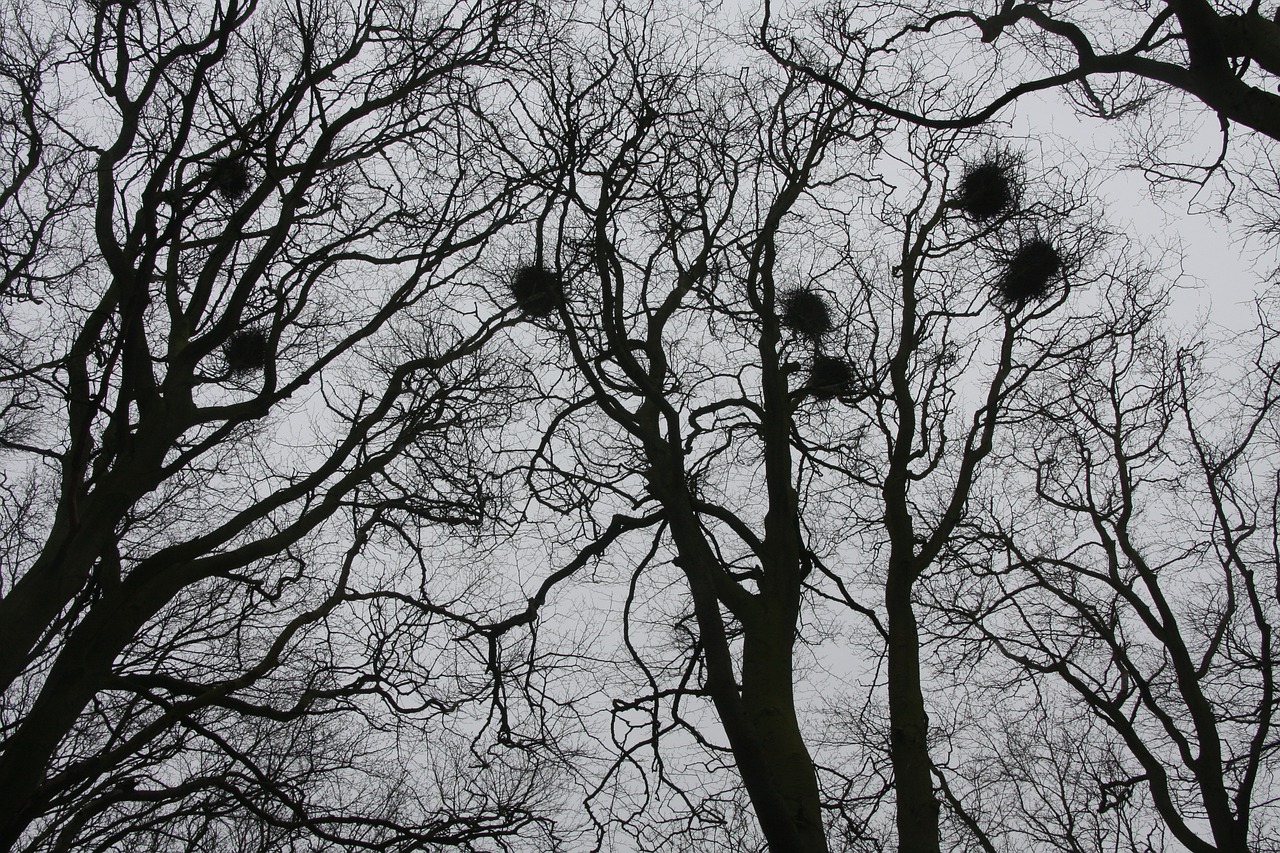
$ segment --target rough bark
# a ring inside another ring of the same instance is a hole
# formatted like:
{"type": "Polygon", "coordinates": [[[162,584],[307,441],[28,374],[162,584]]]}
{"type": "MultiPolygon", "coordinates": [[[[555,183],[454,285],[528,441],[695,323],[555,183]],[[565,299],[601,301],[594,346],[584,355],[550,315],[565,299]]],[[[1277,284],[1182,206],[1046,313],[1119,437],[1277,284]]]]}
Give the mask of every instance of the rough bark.
{"type": "MultiPolygon", "coordinates": [[[[727,578],[717,585],[717,572],[722,573],[713,552],[699,530],[686,496],[669,476],[656,475],[656,487],[668,489],[667,501],[672,510],[672,533],[692,594],[708,672],[705,686],[717,710],[747,792],[770,849],[779,853],[827,853],[828,847],[822,825],[819,792],[813,762],[803,738],[794,707],[792,658],[798,610],[798,594],[788,599],[752,596],[734,585],[728,606],[740,618],[744,637],[741,685],[737,680],[722,610],[722,595],[730,591],[727,578]]],[[[680,468],[664,455],[666,472],[680,468]]]]}
{"type": "Polygon", "coordinates": [[[890,715],[890,750],[894,771],[897,802],[896,823],[899,841],[898,853],[940,853],[939,804],[934,794],[927,740],[928,721],[921,689],[918,628],[911,602],[912,572],[911,560],[892,556],[885,597],[889,636],[887,668],[890,715]]]}
{"type": "Polygon", "coordinates": [[[796,715],[793,691],[792,640],[795,634],[794,620],[775,618],[770,614],[746,638],[743,657],[742,703],[759,741],[764,748],[768,772],[785,809],[785,814],[799,838],[800,848],[782,848],[769,839],[773,850],[795,849],[825,853],[828,848],[822,824],[819,791],[811,757],[802,736],[796,715]]]}

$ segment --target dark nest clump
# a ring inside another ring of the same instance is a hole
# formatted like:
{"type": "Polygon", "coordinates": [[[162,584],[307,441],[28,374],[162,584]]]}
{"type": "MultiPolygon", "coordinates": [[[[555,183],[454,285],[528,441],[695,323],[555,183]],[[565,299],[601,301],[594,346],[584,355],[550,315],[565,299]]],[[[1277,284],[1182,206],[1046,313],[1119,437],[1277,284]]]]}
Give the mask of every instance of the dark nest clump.
{"type": "Polygon", "coordinates": [[[850,391],[854,380],[854,372],[848,361],[839,357],[816,355],[809,371],[807,390],[816,398],[826,400],[832,399],[850,391]]]}
{"type": "Polygon", "coordinates": [[[1007,265],[996,286],[998,298],[1010,307],[1020,307],[1029,302],[1043,299],[1053,291],[1053,279],[1062,272],[1064,265],[1062,255],[1045,239],[1036,238],[1022,244],[1007,261],[1007,265]]]}
{"type": "Polygon", "coordinates": [[[780,318],[783,325],[806,337],[816,341],[832,330],[833,324],[830,310],[826,301],[819,293],[807,288],[800,288],[785,292],[782,296],[780,318]]]}
{"type": "Polygon", "coordinates": [[[1016,193],[1013,161],[1008,157],[992,157],[967,167],[962,176],[959,192],[955,202],[957,207],[974,219],[980,221],[990,219],[1008,211],[1014,205],[1016,193]]]}
{"type": "Polygon", "coordinates": [[[229,201],[234,201],[243,197],[250,190],[250,174],[247,166],[242,158],[231,156],[217,159],[212,163],[209,173],[209,185],[224,198],[229,201]]]}
{"type": "Polygon", "coordinates": [[[222,350],[229,374],[240,375],[262,371],[266,365],[268,352],[268,341],[266,332],[260,329],[245,329],[232,334],[223,346],[222,350]]]}
{"type": "Polygon", "coordinates": [[[563,299],[563,289],[561,280],[559,275],[540,266],[532,265],[521,267],[515,271],[510,284],[510,291],[517,305],[525,315],[540,318],[548,317],[555,312],[563,299]]]}

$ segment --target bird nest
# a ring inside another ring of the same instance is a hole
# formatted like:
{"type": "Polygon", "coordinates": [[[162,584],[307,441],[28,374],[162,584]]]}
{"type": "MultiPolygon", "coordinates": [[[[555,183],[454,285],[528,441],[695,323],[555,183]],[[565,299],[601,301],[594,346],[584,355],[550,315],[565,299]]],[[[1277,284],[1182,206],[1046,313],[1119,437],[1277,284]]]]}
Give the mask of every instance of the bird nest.
{"type": "Polygon", "coordinates": [[[957,207],[975,220],[982,221],[994,218],[1009,211],[1017,201],[1017,181],[1015,173],[1017,162],[1010,154],[990,156],[967,167],[962,174],[958,193],[954,202],[957,207]]]}
{"type": "Polygon", "coordinates": [[[242,158],[231,156],[215,159],[208,172],[210,186],[227,201],[235,201],[247,194],[251,185],[249,170],[242,158]]]}
{"type": "Polygon", "coordinates": [[[538,318],[544,318],[554,313],[563,301],[563,287],[560,275],[535,264],[518,268],[512,277],[509,288],[516,304],[525,315],[538,318]]]}
{"type": "Polygon", "coordinates": [[[810,288],[798,288],[786,292],[782,295],[780,319],[784,326],[812,340],[816,341],[832,330],[833,323],[830,309],[824,297],[810,288]]]}
{"type": "Polygon", "coordinates": [[[816,355],[811,365],[806,386],[809,393],[817,399],[829,400],[847,393],[851,390],[855,376],[851,365],[846,359],[832,356],[816,355]]]}
{"type": "Polygon", "coordinates": [[[1024,243],[1009,257],[1004,270],[996,284],[996,289],[999,300],[1009,307],[1019,308],[1029,302],[1042,300],[1053,292],[1054,279],[1060,275],[1064,268],[1064,259],[1052,244],[1042,238],[1035,238],[1024,243]]]}
{"type": "Polygon", "coordinates": [[[268,339],[265,331],[258,329],[245,329],[233,333],[225,343],[222,352],[229,373],[233,375],[242,375],[262,371],[266,365],[268,354],[268,339]]]}

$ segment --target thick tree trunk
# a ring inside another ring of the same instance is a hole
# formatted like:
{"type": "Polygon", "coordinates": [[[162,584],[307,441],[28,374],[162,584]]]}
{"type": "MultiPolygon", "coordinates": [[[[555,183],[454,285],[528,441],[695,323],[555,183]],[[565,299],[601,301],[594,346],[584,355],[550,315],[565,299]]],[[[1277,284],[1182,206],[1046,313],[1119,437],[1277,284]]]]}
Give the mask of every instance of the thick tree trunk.
{"type": "Polygon", "coordinates": [[[909,562],[892,559],[886,589],[886,607],[888,619],[888,692],[890,711],[890,749],[895,778],[899,853],[940,853],[939,824],[939,805],[934,794],[927,743],[927,721],[920,680],[918,628],[911,603],[912,568],[909,562]]]}
{"type": "MultiPolygon", "coordinates": [[[[705,570],[697,568],[697,560],[682,560],[694,602],[707,669],[705,687],[716,708],[736,764],[765,839],[774,853],[827,853],[828,848],[822,828],[819,793],[812,761],[802,738],[794,708],[792,657],[795,629],[794,606],[790,608],[791,617],[781,616],[777,607],[766,604],[744,624],[743,677],[739,686],[720,605],[705,570]]],[[[705,544],[676,533],[696,553],[705,550],[705,544]]]]}
{"type": "MultiPolygon", "coordinates": [[[[8,689],[31,663],[34,649],[65,607],[84,587],[96,562],[101,556],[114,533],[114,526],[121,512],[110,514],[92,511],[74,532],[64,518],[59,518],[41,554],[0,600],[0,691],[8,689]]],[[[123,501],[115,501],[118,505],[127,506],[123,501]]]]}
{"type": "MultiPolygon", "coordinates": [[[[798,834],[804,853],[826,853],[828,848],[822,823],[819,791],[812,759],[802,736],[795,710],[792,661],[794,630],[793,620],[781,619],[782,624],[766,622],[747,633],[743,656],[742,704],[763,751],[771,783],[782,801],[788,818],[798,834]]],[[[783,853],[788,848],[780,848],[770,839],[771,849],[783,853]]]]}
{"type": "Polygon", "coordinates": [[[182,582],[137,589],[126,586],[100,601],[71,634],[51,670],[31,710],[7,742],[0,760],[0,827],[0,850],[10,850],[30,821],[43,810],[49,793],[42,790],[53,755],[84,709],[108,680],[115,658],[148,619],[170,598],[182,582]]]}

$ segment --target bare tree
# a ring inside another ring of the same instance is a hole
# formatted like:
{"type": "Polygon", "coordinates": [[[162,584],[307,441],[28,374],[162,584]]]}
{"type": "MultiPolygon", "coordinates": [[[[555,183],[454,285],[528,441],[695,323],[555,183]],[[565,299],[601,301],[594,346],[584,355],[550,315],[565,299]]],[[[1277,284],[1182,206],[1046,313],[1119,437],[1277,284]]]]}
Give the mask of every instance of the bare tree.
{"type": "Polygon", "coordinates": [[[919,602],[950,587],[952,544],[985,491],[989,458],[1004,436],[1021,430],[1017,403],[1033,379],[1098,338],[1132,335],[1150,320],[1145,287],[1116,284],[1115,277],[1133,271],[1134,263],[1117,250],[1083,189],[1021,162],[1008,151],[992,155],[991,141],[911,131],[906,135],[912,175],[877,209],[871,233],[881,234],[878,265],[860,265],[850,310],[857,332],[845,347],[855,375],[868,379],[837,422],[811,425],[804,444],[811,489],[841,505],[843,518],[826,520],[827,554],[813,554],[821,571],[812,583],[813,593],[865,616],[883,644],[873,685],[883,685],[883,705],[846,695],[864,711],[853,719],[865,746],[860,761],[874,766],[874,716],[889,715],[881,770],[858,777],[847,768],[832,766],[833,781],[855,807],[846,811],[842,829],[859,842],[882,799],[882,779],[892,778],[897,844],[901,850],[959,849],[983,833],[953,772],[965,773],[968,755],[951,739],[956,717],[983,713],[983,699],[966,695],[963,681],[940,693],[951,674],[928,625],[920,626],[919,602]],[[994,167],[1011,180],[1004,211],[988,218],[976,200],[980,178],[994,167]],[[1051,275],[1030,262],[1041,254],[1059,260],[1051,275]],[[1037,277],[1048,289],[1023,292],[1020,283],[1037,277]],[[893,287],[868,269],[892,269],[893,287]]]}
{"type": "Polygon", "coordinates": [[[1120,809],[1137,793],[1181,849],[1204,851],[1274,849],[1276,600],[1275,330],[1264,307],[1259,346],[1249,355],[1240,343],[1180,345],[1156,333],[1101,342],[1045,376],[1027,402],[1029,434],[1005,451],[1018,464],[1009,477],[1034,481],[1038,504],[1015,507],[996,499],[973,542],[982,562],[966,561],[976,579],[945,613],[973,651],[987,650],[1018,666],[1021,676],[1003,676],[1023,694],[1047,698],[1095,721],[1090,726],[1070,726],[1085,762],[1110,754],[1107,772],[1095,775],[1092,808],[1099,813],[1120,809]],[[1240,377],[1223,384],[1220,371],[1242,367],[1240,377]]]}
{"type": "Polygon", "coordinates": [[[1171,2],[1129,7],[1073,0],[1067,3],[907,4],[860,3],[782,5],[766,2],[756,20],[756,46],[782,63],[831,87],[859,107],[935,129],[977,128],[993,120],[1025,119],[1056,102],[1082,116],[1116,123],[1108,133],[1109,145],[1094,146],[1094,158],[1120,169],[1138,171],[1165,196],[1171,188],[1186,184],[1195,208],[1210,209],[1251,230],[1263,242],[1274,246],[1277,222],[1275,141],[1280,138],[1280,95],[1276,94],[1280,54],[1280,27],[1273,12],[1257,3],[1171,2]],[[1024,99],[1031,108],[1018,111],[1015,105],[1024,99]]]}
{"type": "MultiPolygon", "coordinates": [[[[165,1],[77,6],[68,36],[11,13],[1,43],[3,179],[3,556],[0,840],[21,849],[555,848],[578,831],[560,784],[580,785],[599,848],[621,835],[640,849],[876,850],[986,849],[1015,838],[1080,850],[1111,840],[1195,835],[1165,815],[1199,803],[1233,845],[1254,823],[1227,799],[1261,792],[1271,746],[1259,727],[1255,760],[1223,748],[1159,791],[1133,740],[1164,768],[1193,750],[1168,697],[1197,725],[1214,698],[1176,682],[1151,707],[1164,729],[1125,716],[1138,699],[1091,728],[1077,696],[1034,689],[1096,661],[1054,632],[1032,654],[1001,633],[1018,599],[1052,594],[1051,578],[999,590],[1045,561],[996,510],[997,474],[1039,485],[1045,518],[1071,510],[1113,524],[1114,505],[1066,506],[1048,467],[1019,454],[1035,431],[1091,437],[1103,422],[1093,410],[1056,411],[1054,402],[1095,399],[1087,371],[1143,346],[1161,294],[1114,249],[1086,190],[955,116],[939,122],[854,98],[799,53],[746,59],[702,12],[650,4],[548,9],[511,0],[478,0],[430,10],[413,3],[180,6],[165,1]],[[971,747],[994,697],[1010,701],[1004,752],[971,747]],[[1079,757],[1035,740],[1062,719],[1087,736],[1079,757]],[[1100,786],[1100,818],[1073,822],[1082,773],[1100,786]],[[819,659],[849,636],[863,655],[827,676],[819,659]],[[1024,782],[1032,797],[1002,813],[983,792],[1024,782]],[[824,724],[818,690],[858,709],[824,724]]],[[[1140,417],[1166,419],[1151,445],[1164,455],[1173,411],[1182,411],[1218,516],[1236,512],[1232,459],[1193,425],[1195,376],[1186,362],[1140,417]]],[[[915,82],[887,46],[843,58],[861,80],[915,82]]],[[[1251,655],[1241,651],[1236,684],[1255,691],[1251,655]]],[[[1245,643],[1224,628],[1212,654],[1235,654],[1245,643]]],[[[1124,669],[1155,684],[1171,670],[1124,669]]],[[[1255,448],[1267,417],[1241,441],[1255,448]]],[[[1212,710],[1210,728],[1239,722],[1212,710]]]]}
{"type": "Polygon", "coordinates": [[[529,750],[502,747],[483,724],[490,697],[461,666],[444,665],[458,632],[428,641],[435,627],[400,602],[413,596],[431,557],[391,558],[388,543],[423,537],[431,524],[479,530],[495,505],[484,438],[519,389],[514,364],[483,348],[511,315],[494,311],[475,261],[493,234],[520,221],[530,173],[502,147],[505,81],[516,58],[536,52],[542,17],[514,0],[480,0],[428,8],[412,3],[161,2],[4,6],[1,30],[0,213],[5,554],[0,603],[0,847],[20,849],[300,849],[317,843],[370,850],[508,844],[530,834],[548,846],[546,764],[529,750]]]}
{"type": "MultiPolygon", "coordinates": [[[[812,751],[796,660],[821,639],[819,612],[868,626],[887,668],[878,750],[888,756],[901,850],[941,850],[943,804],[959,833],[976,834],[963,796],[949,797],[947,768],[934,762],[916,604],[920,579],[937,573],[964,521],[998,432],[1010,427],[1008,408],[1032,377],[1099,338],[1131,334],[1148,320],[1141,292],[1114,285],[1096,258],[1107,237],[1093,209],[1064,181],[1030,180],[1011,152],[993,157],[1009,191],[992,214],[974,204],[971,173],[994,147],[990,139],[955,133],[902,132],[792,68],[716,64],[720,36],[673,13],[612,6],[572,27],[524,97],[528,145],[545,145],[556,179],[537,248],[513,276],[511,297],[527,318],[517,340],[540,368],[548,404],[527,479],[541,507],[591,537],[510,614],[478,629],[504,638],[552,621],[553,602],[591,571],[626,585],[621,611],[627,695],[607,694],[616,758],[588,800],[604,832],[622,826],[647,850],[723,845],[747,849],[828,850],[833,839],[856,836],[872,775],[826,763],[812,751]],[[1080,294],[1101,289],[1116,300],[1111,314],[1080,294]],[[741,826],[744,791],[760,830],[741,826]]],[[[567,667],[593,664],[543,646],[530,634],[529,659],[565,654],[567,667]]],[[[619,666],[595,645],[604,673],[619,666]]]]}

